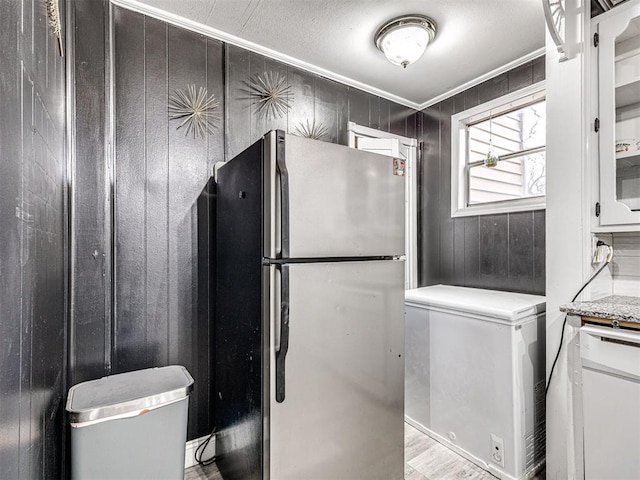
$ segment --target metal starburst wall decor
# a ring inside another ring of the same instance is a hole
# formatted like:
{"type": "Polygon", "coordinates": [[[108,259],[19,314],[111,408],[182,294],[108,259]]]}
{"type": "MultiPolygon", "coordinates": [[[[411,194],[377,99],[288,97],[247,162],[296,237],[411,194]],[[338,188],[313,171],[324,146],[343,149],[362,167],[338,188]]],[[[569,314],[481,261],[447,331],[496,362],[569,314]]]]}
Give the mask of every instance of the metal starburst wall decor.
{"type": "Polygon", "coordinates": [[[61,25],[59,6],[58,0],[45,0],[45,4],[48,18],[49,25],[52,32],[56,37],[57,39],[59,55],[64,57],[64,52],[62,40],[61,25]]]}
{"type": "Polygon", "coordinates": [[[256,74],[248,84],[250,94],[258,114],[264,117],[281,117],[286,114],[291,107],[293,100],[292,87],[287,82],[285,76],[278,72],[269,71],[262,74],[256,74]]]}
{"type": "Polygon", "coordinates": [[[169,99],[169,116],[170,120],[183,120],[176,128],[176,130],[186,126],[185,137],[192,133],[194,138],[199,137],[203,138],[208,134],[213,134],[215,129],[217,129],[220,121],[219,104],[218,100],[212,95],[209,96],[206,88],[200,87],[196,90],[196,85],[189,85],[186,90],[176,89],[174,93],[169,99]]]}
{"type": "Polygon", "coordinates": [[[320,140],[327,135],[328,129],[320,122],[316,123],[315,119],[311,122],[307,119],[304,123],[300,122],[296,128],[296,132],[299,136],[316,140],[320,140]]]}

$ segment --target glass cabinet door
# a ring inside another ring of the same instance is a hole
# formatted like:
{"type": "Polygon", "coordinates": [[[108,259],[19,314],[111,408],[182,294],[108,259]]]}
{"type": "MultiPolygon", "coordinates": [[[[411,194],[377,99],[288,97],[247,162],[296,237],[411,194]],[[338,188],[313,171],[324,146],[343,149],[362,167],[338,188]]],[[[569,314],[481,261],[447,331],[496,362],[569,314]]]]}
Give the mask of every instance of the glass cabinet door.
{"type": "Polygon", "coordinates": [[[640,224],[640,5],[636,4],[631,8],[620,8],[618,13],[615,8],[608,17],[599,22],[597,26],[599,34],[598,61],[599,116],[601,127],[599,138],[601,225],[619,225],[640,224]]]}

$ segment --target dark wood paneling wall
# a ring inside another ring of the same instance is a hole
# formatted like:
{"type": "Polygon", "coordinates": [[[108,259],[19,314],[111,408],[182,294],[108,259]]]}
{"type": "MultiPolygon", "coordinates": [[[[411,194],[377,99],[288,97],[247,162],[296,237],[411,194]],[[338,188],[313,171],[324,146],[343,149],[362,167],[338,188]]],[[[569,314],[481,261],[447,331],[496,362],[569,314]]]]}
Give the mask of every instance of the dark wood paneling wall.
{"type": "Polygon", "coordinates": [[[63,399],[68,386],[107,374],[172,363],[184,364],[197,379],[190,410],[189,439],[205,434],[213,427],[210,318],[215,304],[212,294],[209,255],[213,240],[210,174],[215,161],[230,159],[270,129],[281,128],[293,133],[303,121],[320,122],[328,128],[328,141],[347,144],[346,121],[420,139],[422,145],[420,189],[420,284],[447,283],[544,294],[544,211],[454,219],[449,217],[450,153],[450,115],[544,78],[544,60],[537,60],[420,112],[258,55],[120,8],[114,8],[115,43],[108,45],[107,6],[104,1],[69,2],[75,29],[71,33],[75,84],[74,161],[72,165],[72,289],[67,295],[65,240],[67,233],[64,139],[65,71],[40,2],[33,0],[0,1],[0,38],[3,43],[0,148],[0,381],[1,476],[9,478],[62,478],[64,474],[64,430],[63,399]],[[203,85],[221,101],[221,128],[206,140],[187,138],[167,118],[168,95],[190,84],[203,85]],[[245,83],[256,73],[281,71],[293,87],[294,103],[285,118],[265,119],[255,114],[245,83]],[[115,84],[115,159],[112,164],[107,119],[110,81],[115,84]],[[115,78],[109,79],[109,48],[114,48],[115,78]],[[71,305],[67,356],[66,301],[71,305]]]}
{"type": "MultiPolygon", "coordinates": [[[[3,115],[0,136],[0,478],[63,478],[64,410],[63,400],[66,388],[66,244],[65,129],[65,64],[57,50],[57,42],[49,30],[44,5],[38,0],[5,0],[0,3],[0,42],[2,46],[0,74],[0,111],[3,115]]],[[[62,15],[64,20],[64,2],[61,3],[62,15]]]]}
{"type": "Polygon", "coordinates": [[[294,134],[305,124],[321,123],[329,131],[323,140],[347,145],[347,121],[353,121],[359,124],[403,135],[415,132],[418,114],[415,110],[395,104],[384,99],[268,58],[233,45],[226,45],[227,82],[225,92],[226,103],[225,160],[232,158],[271,129],[281,129],[294,134]],[[292,89],[291,109],[283,117],[265,118],[257,113],[252,105],[252,99],[247,89],[247,83],[251,78],[268,71],[277,72],[285,76],[292,89]],[[391,104],[394,108],[395,124],[389,122],[391,104]]]}
{"type": "Polygon", "coordinates": [[[111,198],[110,163],[106,161],[108,150],[106,136],[107,132],[105,118],[107,111],[105,94],[107,87],[107,38],[106,4],[101,1],[70,1],[69,6],[73,23],[69,40],[73,42],[73,73],[75,84],[73,101],[74,109],[74,121],[70,128],[74,128],[74,156],[72,165],[71,194],[71,218],[72,242],[69,374],[69,386],[85,381],[102,377],[108,373],[111,362],[110,348],[111,342],[110,326],[111,318],[111,198]]]}
{"type": "Polygon", "coordinates": [[[198,201],[209,179],[214,162],[221,159],[224,146],[223,128],[218,134],[203,139],[185,135],[185,129],[176,130],[177,123],[169,121],[167,113],[168,98],[178,89],[186,89],[189,85],[204,86],[218,99],[224,98],[223,43],[120,8],[114,8],[115,151],[114,212],[114,302],[112,374],[161,365],[183,364],[196,380],[190,404],[189,433],[201,436],[211,428],[210,410],[210,299],[206,264],[210,217],[207,202],[198,201]]]}
{"type": "Polygon", "coordinates": [[[104,139],[105,91],[107,83],[104,2],[79,2],[76,12],[78,54],[75,62],[78,79],[76,98],[78,124],[76,172],[76,202],[74,226],[78,238],[74,255],[76,259],[74,290],[73,383],[104,375],[169,364],[184,364],[197,381],[190,401],[189,439],[204,435],[213,427],[212,408],[211,331],[209,322],[214,306],[207,258],[212,244],[211,190],[208,183],[214,163],[232,158],[272,128],[295,132],[302,122],[321,122],[328,130],[327,141],[347,144],[347,120],[404,135],[415,135],[419,118],[416,111],[234,46],[223,43],[114,6],[114,165],[107,159],[104,139]],[[221,102],[221,124],[216,134],[205,139],[186,137],[167,116],[168,97],[178,88],[185,88],[190,84],[206,86],[221,102]],[[292,109],[283,117],[265,118],[256,113],[247,85],[252,76],[269,71],[279,71],[293,87],[292,109]],[[93,25],[92,31],[81,30],[81,25],[93,25]],[[81,53],[94,51],[94,55],[85,59],[81,53]],[[91,133],[80,129],[98,127],[91,133]]]}
{"type": "MultiPolygon", "coordinates": [[[[533,243],[532,268],[537,278],[544,278],[544,216],[533,212],[530,233],[517,233],[516,222],[528,228],[527,215],[506,217],[513,229],[493,227],[490,219],[469,218],[460,223],[444,215],[444,199],[448,206],[449,130],[450,114],[490,96],[487,85],[478,86],[423,113],[245,50],[114,6],[114,158],[112,166],[105,140],[106,86],[110,81],[104,65],[109,46],[105,39],[105,2],[78,2],[76,9],[77,151],[75,194],[77,201],[74,211],[75,252],[72,378],[77,382],[107,374],[175,363],[185,365],[197,381],[190,401],[189,439],[207,434],[213,426],[212,409],[211,330],[209,320],[216,305],[209,280],[212,266],[207,260],[212,245],[211,188],[209,181],[214,163],[232,158],[270,129],[279,128],[294,134],[301,122],[320,122],[328,128],[328,141],[347,144],[346,121],[420,139],[424,147],[422,158],[420,232],[422,284],[454,281],[463,275],[468,285],[494,287],[495,269],[527,270],[515,260],[533,243]],[[205,140],[186,137],[167,116],[168,98],[175,89],[204,85],[221,101],[221,127],[205,140]],[[246,84],[253,76],[267,71],[281,72],[292,86],[294,98],[291,109],[286,116],[266,119],[255,112],[246,84]],[[513,260],[504,252],[505,265],[483,267],[488,257],[480,239],[484,234],[512,248],[513,260]]],[[[534,78],[540,66],[531,64],[529,70],[534,78]]]]}
{"type": "Polygon", "coordinates": [[[539,58],[469,89],[422,111],[420,140],[422,147],[420,170],[419,249],[419,284],[423,286],[441,283],[473,287],[541,294],[545,294],[545,210],[517,213],[458,218],[450,218],[451,190],[451,115],[541,81],[545,77],[544,58],[539,58]]]}

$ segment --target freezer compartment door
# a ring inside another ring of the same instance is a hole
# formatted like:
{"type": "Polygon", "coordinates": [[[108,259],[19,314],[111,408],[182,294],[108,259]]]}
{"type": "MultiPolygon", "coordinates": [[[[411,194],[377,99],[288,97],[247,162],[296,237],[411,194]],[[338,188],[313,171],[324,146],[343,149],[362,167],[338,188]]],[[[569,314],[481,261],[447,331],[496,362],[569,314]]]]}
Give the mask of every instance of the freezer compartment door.
{"type": "Polygon", "coordinates": [[[328,479],[399,480],[403,478],[404,331],[403,294],[404,261],[363,261],[331,263],[292,264],[279,267],[271,266],[271,295],[275,304],[270,316],[269,413],[267,456],[268,479],[277,480],[324,480],[328,479]]]}
{"type": "MultiPolygon", "coordinates": [[[[405,182],[403,161],[398,159],[329,143],[302,138],[280,132],[270,132],[265,143],[270,173],[265,175],[266,189],[271,201],[265,203],[269,217],[275,218],[267,224],[273,231],[266,239],[268,243],[281,242],[282,256],[286,258],[373,256],[399,256],[404,254],[405,246],[405,182]]],[[[273,251],[267,245],[264,256],[273,256],[273,251]]]]}

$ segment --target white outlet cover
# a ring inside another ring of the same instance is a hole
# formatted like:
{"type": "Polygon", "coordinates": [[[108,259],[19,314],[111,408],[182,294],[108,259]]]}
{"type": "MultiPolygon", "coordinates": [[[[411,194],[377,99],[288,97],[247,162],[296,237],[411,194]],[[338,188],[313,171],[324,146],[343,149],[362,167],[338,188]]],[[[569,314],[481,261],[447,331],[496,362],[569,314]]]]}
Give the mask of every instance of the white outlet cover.
{"type": "Polygon", "coordinates": [[[491,457],[493,462],[499,465],[504,468],[504,444],[503,439],[491,433],[491,457]]]}

